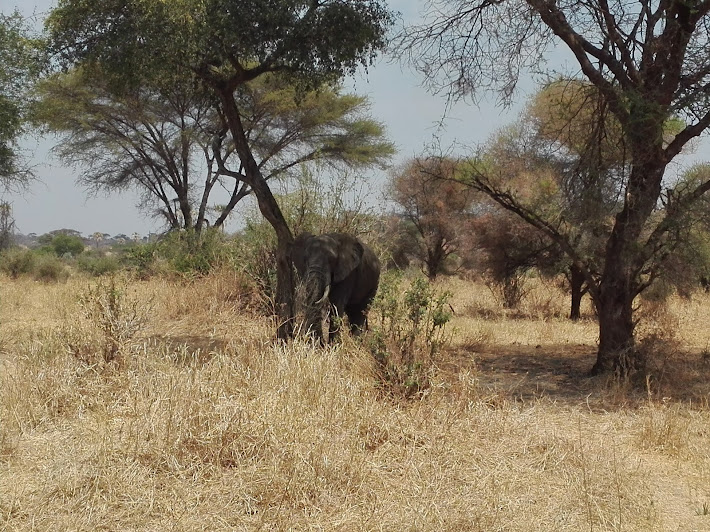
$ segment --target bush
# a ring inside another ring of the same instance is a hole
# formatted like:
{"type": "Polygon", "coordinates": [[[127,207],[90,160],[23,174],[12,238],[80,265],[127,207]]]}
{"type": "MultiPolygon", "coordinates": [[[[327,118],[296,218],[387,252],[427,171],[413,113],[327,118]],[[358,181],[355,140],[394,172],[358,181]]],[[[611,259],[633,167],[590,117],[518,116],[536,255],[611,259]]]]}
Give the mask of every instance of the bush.
{"type": "Polygon", "coordinates": [[[230,261],[230,251],[221,232],[213,229],[206,229],[198,233],[191,231],[174,231],[167,234],[155,245],[154,256],[165,260],[168,266],[168,270],[181,275],[206,275],[230,261]]]}
{"type": "Polygon", "coordinates": [[[146,305],[128,293],[129,288],[125,279],[112,276],[105,280],[99,280],[95,286],[89,288],[81,295],[79,302],[84,317],[90,325],[91,332],[88,336],[67,334],[69,351],[77,358],[91,364],[98,361],[109,362],[115,361],[129,349],[130,343],[137,333],[144,328],[152,308],[152,302],[146,305]]]}
{"type": "Polygon", "coordinates": [[[69,256],[75,257],[83,253],[85,246],[83,241],[79,237],[65,234],[57,234],[51,239],[50,246],[56,255],[60,257],[69,256]]]}
{"type": "Polygon", "coordinates": [[[31,250],[18,248],[12,248],[0,254],[0,269],[5,273],[14,279],[18,278],[21,275],[28,275],[33,273],[36,265],[36,256],[31,250]]]}
{"type": "Polygon", "coordinates": [[[97,277],[103,275],[117,272],[120,268],[120,264],[117,258],[111,255],[98,255],[85,253],[78,257],[76,262],[77,268],[81,271],[97,277]]]}
{"type": "Polygon", "coordinates": [[[134,271],[139,278],[144,280],[150,278],[155,272],[156,252],[157,244],[131,244],[122,249],[120,259],[120,264],[132,271],[134,271]]]}
{"type": "Polygon", "coordinates": [[[416,278],[406,290],[402,291],[403,277],[399,272],[388,272],[383,278],[371,314],[378,322],[372,329],[372,333],[369,337],[370,350],[376,361],[381,386],[392,394],[409,398],[420,394],[430,387],[432,378],[436,367],[436,358],[447,339],[445,327],[451,318],[448,301],[453,295],[449,292],[438,293],[425,278],[416,278]]]}
{"type": "Polygon", "coordinates": [[[181,277],[185,276],[189,277],[206,275],[232,262],[233,251],[220,231],[213,229],[206,229],[198,233],[191,231],[173,231],[163,235],[159,241],[147,244],[133,244],[125,246],[121,251],[120,260],[121,265],[135,272],[139,278],[146,279],[154,275],[163,274],[169,276],[176,274],[181,277]]]}
{"type": "Polygon", "coordinates": [[[526,273],[515,270],[501,277],[495,277],[488,275],[484,278],[486,284],[493,294],[499,301],[505,309],[517,309],[528,292],[526,285],[526,273]]]}
{"type": "Polygon", "coordinates": [[[277,244],[276,235],[268,223],[261,221],[247,220],[246,227],[240,236],[235,239],[235,253],[240,270],[255,284],[258,290],[263,296],[261,312],[266,315],[271,315],[275,314],[274,302],[277,282],[275,249],[277,244]]]}
{"type": "Polygon", "coordinates": [[[34,274],[34,279],[44,282],[54,282],[63,281],[68,278],[68,273],[62,261],[57,257],[50,255],[41,254],[37,258],[34,274]]]}
{"type": "Polygon", "coordinates": [[[198,234],[192,231],[173,233],[170,236],[175,238],[169,238],[162,242],[160,248],[167,258],[171,258],[170,262],[175,271],[185,274],[196,274],[205,275],[223,264],[227,259],[227,248],[220,232],[215,230],[206,229],[198,234]]]}

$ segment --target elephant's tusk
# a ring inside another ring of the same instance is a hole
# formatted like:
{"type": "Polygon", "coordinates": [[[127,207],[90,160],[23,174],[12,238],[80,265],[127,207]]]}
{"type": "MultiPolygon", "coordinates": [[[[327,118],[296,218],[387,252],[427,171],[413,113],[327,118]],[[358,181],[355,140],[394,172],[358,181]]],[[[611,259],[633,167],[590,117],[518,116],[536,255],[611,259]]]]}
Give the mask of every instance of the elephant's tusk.
{"type": "Polygon", "coordinates": [[[329,294],[330,290],[330,283],[326,285],[324,292],[321,298],[314,303],[317,305],[319,305],[323,303],[327,298],[329,294]]]}

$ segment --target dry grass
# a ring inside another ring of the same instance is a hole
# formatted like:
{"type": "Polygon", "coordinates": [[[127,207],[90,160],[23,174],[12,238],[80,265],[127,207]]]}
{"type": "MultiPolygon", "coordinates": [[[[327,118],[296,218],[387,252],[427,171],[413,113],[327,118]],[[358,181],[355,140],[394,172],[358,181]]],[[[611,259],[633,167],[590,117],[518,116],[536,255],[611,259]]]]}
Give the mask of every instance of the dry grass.
{"type": "Polygon", "coordinates": [[[536,286],[519,313],[503,313],[486,287],[451,279],[444,284],[455,292],[452,346],[439,360],[435,384],[421,400],[402,402],[384,398],[376,387],[370,355],[352,341],[322,351],[299,341],[285,347],[271,342],[272,324],[249,313],[248,297],[233,287],[237,281],[225,273],[187,284],[154,281],[126,284],[123,297],[143,311],[148,323],[121,344],[119,356],[109,363],[100,355],[101,337],[79,303],[89,281],[78,279],[55,285],[0,279],[0,530],[268,530],[677,531],[710,530],[710,363],[703,357],[710,343],[710,299],[702,294],[689,301],[673,300],[668,314],[648,311],[653,320],[644,331],[660,372],[643,387],[585,376],[594,359],[596,328],[592,318],[573,324],[565,320],[566,301],[553,285],[536,286]]]}

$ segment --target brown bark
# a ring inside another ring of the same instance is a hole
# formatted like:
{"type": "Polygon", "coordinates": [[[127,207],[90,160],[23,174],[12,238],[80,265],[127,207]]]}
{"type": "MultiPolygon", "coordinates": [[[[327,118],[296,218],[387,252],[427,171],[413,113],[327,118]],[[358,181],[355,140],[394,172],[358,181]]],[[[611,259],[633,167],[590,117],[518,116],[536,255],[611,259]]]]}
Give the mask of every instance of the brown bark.
{"type": "Polygon", "coordinates": [[[584,287],[586,279],[583,270],[574,264],[570,266],[570,279],[571,295],[570,320],[575,321],[579,320],[581,316],[581,302],[586,291],[584,287]]]}
{"type": "MultiPolygon", "coordinates": [[[[596,361],[591,371],[593,375],[609,371],[618,371],[625,373],[638,366],[637,354],[635,350],[634,335],[634,324],[632,316],[633,298],[623,286],[607,281],[602,289],[602,296],[598,304],[599,322],[599,346],[596,361]]],[[[622,285],[625,280],[621,280],[622,285]]]]}
{"type": "MultiPolygon", "coordinates": [[[[611,370],[625,373],[640,366],[641,362],[634,346],[633,302],[639,291],[640,275],[645,259],[639,239],[645,223],[652,213],[660,192],[661,183],[665,168],[663,158],[649,153],[652,148],[636,151],[644,155],[646,160],[632,168],[623,209],[617,214],[614,226],[606,247],[604,271],[600,285],[598,306],[600,338],[597,360],[592,369],[593,374],[611,370]]],[[[660,147],[655,155],[661,153],[660,147]]]]}
{"type": "Polygon", "coordinates": [[[252,154],[242,123],[240,114],[231,88],[221,88],[218,92],[222,105],[224,115],[235,145],[235,149],[243,165],[246,182],[251,188],[257,200],[260,211],[276,232],[278,242],[276,251],[277,271],[277,284],[275,300],[276,311],[278,322],[277,337],[281,339],[287,339],[291,337],[293,332],[293,315],[294,283],[292,263],[290,255],[290,250],[293,243],[293,236],[283,215],[280,208],[260,170],[256,161],[252,154]]]}

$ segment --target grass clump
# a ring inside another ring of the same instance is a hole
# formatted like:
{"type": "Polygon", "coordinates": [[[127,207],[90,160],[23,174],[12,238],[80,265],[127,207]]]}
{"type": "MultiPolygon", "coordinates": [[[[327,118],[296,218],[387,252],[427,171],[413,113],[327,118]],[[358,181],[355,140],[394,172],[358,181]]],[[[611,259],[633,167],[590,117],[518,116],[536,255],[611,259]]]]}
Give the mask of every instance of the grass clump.
{"type": "Polygon", "coordinates": [[[64,263],[61,259],[56,256],[50,254],[40,253],[37,257],[33,274],[34,279],[46,283],[54,283],[67,280],[69,273],[64,263]]]}
{"type": "Polygon", "coordinates": [[[86,252],[76,258],[76,265],[79,270],[92,276],[97,277],[104,275],[116,273],[121,268],[121,264],[116,256],[99,253],[94,253],[86,252]]]}

